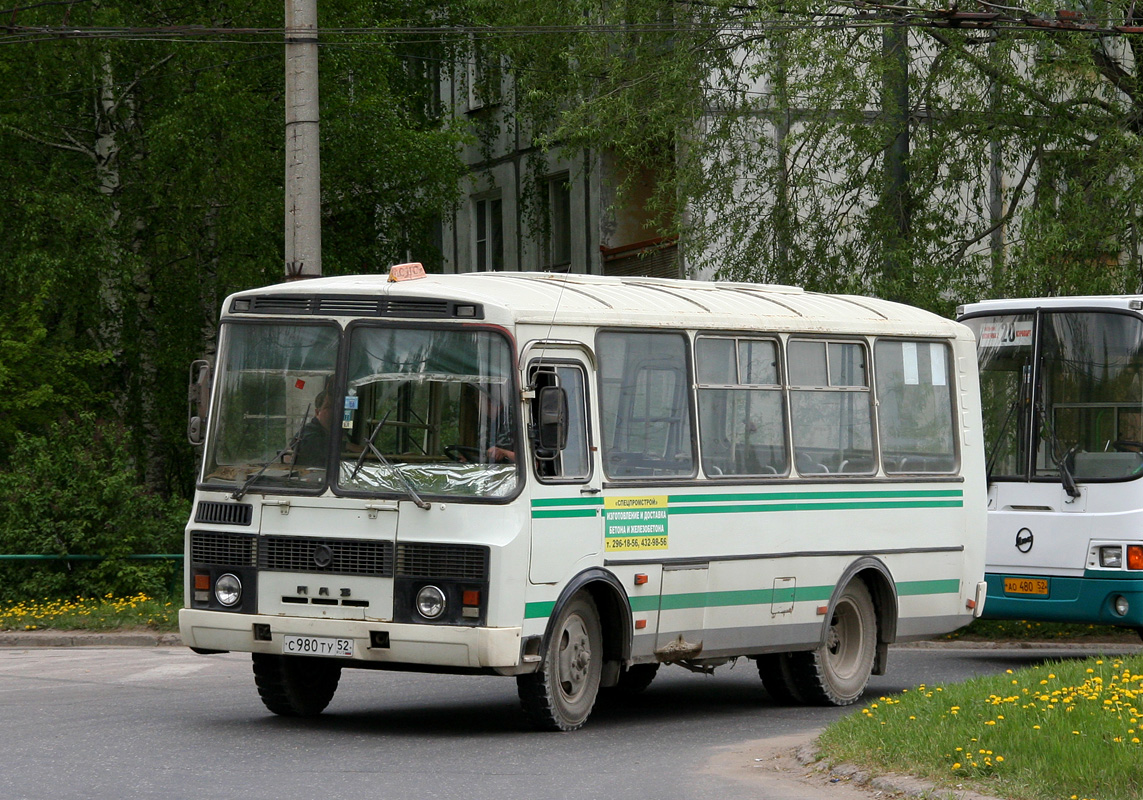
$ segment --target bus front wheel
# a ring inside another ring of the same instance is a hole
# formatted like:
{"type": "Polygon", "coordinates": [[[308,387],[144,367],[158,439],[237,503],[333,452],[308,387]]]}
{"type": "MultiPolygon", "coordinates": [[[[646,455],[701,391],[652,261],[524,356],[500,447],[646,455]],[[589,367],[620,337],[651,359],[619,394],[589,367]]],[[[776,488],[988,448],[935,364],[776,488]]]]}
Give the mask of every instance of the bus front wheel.
{"type": "Polygon", "coordinates": [[[597,606],[589,595],[581,592],[573,597],[561,610],[553,625],[551,638],[538,670],[530,674],[517,676],[517,687],[522,706],[531,723],[542,730],[575,731],[585,723],[595,703],[599,688],[602,666],[602,630],[597,606]]]}
{"type": "Polygon", "coordinates": [[[254,653],[252,657],[256,685],[262,702],[273,713],[284,716],[308,717],[320,714],[331,701],[339,682],[341,671],[341,665],[327,659],[254,653]]]}
{"type": "Polygon", "coordinates": [[[876,615],[871,595],[865,583],[854,579],[845,588],[834,605],[824,645],[814,651],[789,654],[798,685],[798,693],[809,703],[840,706],[854,703],[863,693],[872,671],[876,649],[876,615]]]}

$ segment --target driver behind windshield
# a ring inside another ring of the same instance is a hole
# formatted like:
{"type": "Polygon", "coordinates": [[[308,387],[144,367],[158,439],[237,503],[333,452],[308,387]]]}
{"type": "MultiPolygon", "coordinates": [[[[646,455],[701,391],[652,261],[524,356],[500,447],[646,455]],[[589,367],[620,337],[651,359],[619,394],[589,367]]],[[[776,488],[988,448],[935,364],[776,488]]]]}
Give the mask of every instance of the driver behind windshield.
{"type": "Polygon", "coordinates": [[[327,456],[333,411],[332,394],[327,390],[323,390],[315,397],[315,413],[303,427],[296,449],[294,462],[296,466],[313,467],[324,467],[327,456]]]}

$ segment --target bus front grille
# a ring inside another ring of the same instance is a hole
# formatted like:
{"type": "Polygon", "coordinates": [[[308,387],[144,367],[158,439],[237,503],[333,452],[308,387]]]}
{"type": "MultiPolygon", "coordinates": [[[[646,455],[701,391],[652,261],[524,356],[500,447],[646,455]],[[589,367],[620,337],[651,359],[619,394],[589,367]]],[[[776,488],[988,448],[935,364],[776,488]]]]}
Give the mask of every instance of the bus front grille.
{"type": "Polygon", "coordinates": [[[393,577],[393,543],[388,541],[355,540],[308,537],[267,536],[262,538],[258,552],[258,567],[263,570],[308,572],[347,575],[365,575],[377,577],[393,577]]]}
{"type": "Polygon", "coordinates": [[[254,535],[224,532],[193,531],[191,535],[191,560],[194,564],[239,567],[254,567],[256,562],[256,539],[254,535]]]}
{"type": "Polygon", "coordinates": [[[210,501],[200,501],[196,509],[195,522],[211,524],[242,525],[247,526],[251,524],[252,518],[252,508],[250,504],[210,501]]]}
{"type": "Polygon", "coordinates": [[[487,581],[488,571],[488,548],[484,546],[417,543],[400,543],[397,548],[397,559],[396,572],[399,577],[450,579],[477,582],[487,581]]]}

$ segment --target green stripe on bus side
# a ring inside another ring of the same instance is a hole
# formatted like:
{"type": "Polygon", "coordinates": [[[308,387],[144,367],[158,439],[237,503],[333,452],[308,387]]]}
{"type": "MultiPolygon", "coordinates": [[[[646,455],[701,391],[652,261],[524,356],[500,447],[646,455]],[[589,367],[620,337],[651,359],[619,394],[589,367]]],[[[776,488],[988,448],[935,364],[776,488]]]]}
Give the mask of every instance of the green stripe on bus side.
{"type": "MultiPolygon", "coordinates": [[[[769,604],[774,601],[774,589],[756,589],[662,595],[647,595],[629,598],[631,609],[635,613],[686,609],[769,604]]],[[[959,593],[961,582],[957,579],[939,580],[910,581],[897,584],[898,596],[910,596],[959,593]]],[[[794,602],[819,602],[827,600],[832,596],[835,586],[819,586],[797,587],[793,598],[794,602]]],[[[555,602],[538,602],[525,604],[525,619],[545,618],[550,616],[555,606],[555,602]]],[[[787,600],[788,590],[779,590],[780,599],[787,600]]]]}
{"type": "MultiPolygon", "coordinates": [[[[809,492],[799,493],[785,492],[768,494],[669,496],[668,514],[746,513],[753,512],[828,510],[954,508],[963,507],[963,492],[958,490],[938,490],[934,491],[864,492],[809,492]],[[781,500],[794,502],[776,502],[781,500]]],[[[584,500],[532,500],[532,519],[589,517],[596,516],[602,503],[598,498],[584,500]]]]}
{"type": "Polygon", "coordinates": [[[695,514],[711,514],[757,512],[831,510],[947,508],[963,507],[963,500],[901,501],[888,500],[882,501],[827,502],[803,502],[725,506],[705,506],[701,505],[676,507],[669,508],[670,515],[695,514]]]}
{"type": "Polygon", "coordinates": [[[598,509],[592,508],[585,509],[564,509],[542,510],[533,510],[531,515],[532,519],[565,518],[590,517],[597,517],[599,514],[598,509]]]}
{"type": "Polygon", "coordinates": [[[555,602],[534,602],[525,604],[525,619],[547,618],[551,616],[555,606],[555,602]]]}
{"type": "Polygon", "coordinates": [[[531,505],[533,509],[538,508],[556,506],[582,506],[603,507],[603,499],[599,497],[590,497],[588,498],[540,498],[531,500],[531,505]]]}
{"type": "Polygon", "coordinates": [[[960,581],[956,579],[909,581],[898,583],[896,587],[898,596],[910,596],[940,594],[952,594],[960,592],[960,581]]]}
{"type": "Polygon", "coordinates": [[[930,498],[963,498],[963,490],[868,490],[834,491],[825,490],[821,491],[790,491],[763,493],[672,495],[668,497],[668,503],[727,502],[824,499],[837,499],[930,498]]]}

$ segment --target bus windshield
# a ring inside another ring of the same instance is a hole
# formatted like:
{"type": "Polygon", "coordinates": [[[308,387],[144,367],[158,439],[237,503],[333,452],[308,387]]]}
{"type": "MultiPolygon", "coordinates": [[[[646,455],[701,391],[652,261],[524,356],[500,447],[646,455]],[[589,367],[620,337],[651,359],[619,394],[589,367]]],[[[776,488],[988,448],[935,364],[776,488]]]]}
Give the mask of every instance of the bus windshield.
{"type": "Polygon", "coordinates": [[[1143,475],[1143,321],[1132,315],[1095,311],[1040,311],[1038,315],[1030,312],[985,316],[964,320],[977,334],[980,363],[981,390],[990,475],[995,479],[1059,478],[1062,472],[1077,480],[1120,479],[1143,475]]]}
{"type": "Polygon", "coordinates": [[[513,361],[508,342],[502,335],[486,330],[472,330],[377,327],[362,325],[351,330],[345,398],[341,424],[345,437],[337,483],[343,490],[395,494],[504,497],[514,494],[518,480],[517,452],[520,448],[514,404],[513,361]]]}
{"type": "Polygon", "coordinates": [[[252,488],[300,491],[318,491],[325,485],[325,456],[313,435],[323,408],[330,409],[340,330],[332,325],[270,324],[230,324],[223,325],[217,405],[212,414],[212,436],[204,459],[203,482],[209,485],[234,485],[239,495],[252,488]],[[299,448],[306,450],[299,459],[299,448]]]}
{"type": "Polygon", "coordinates": [[[333,474],[340,491],[420,500],[422,495],[501,498],[513,494],[518,483],[518,424],[510,399],[515,396],[510,345],[502,335],[485,330],[434,329],[359,325],[350,329],[346,376],[337,373],[340,330],[336,325],[228,323],[224,328],[217,406],[212,418],[213,432],[204,463],[203,484],[233,488],[236,498],[250,491],[321,492],[333,474]]]}

